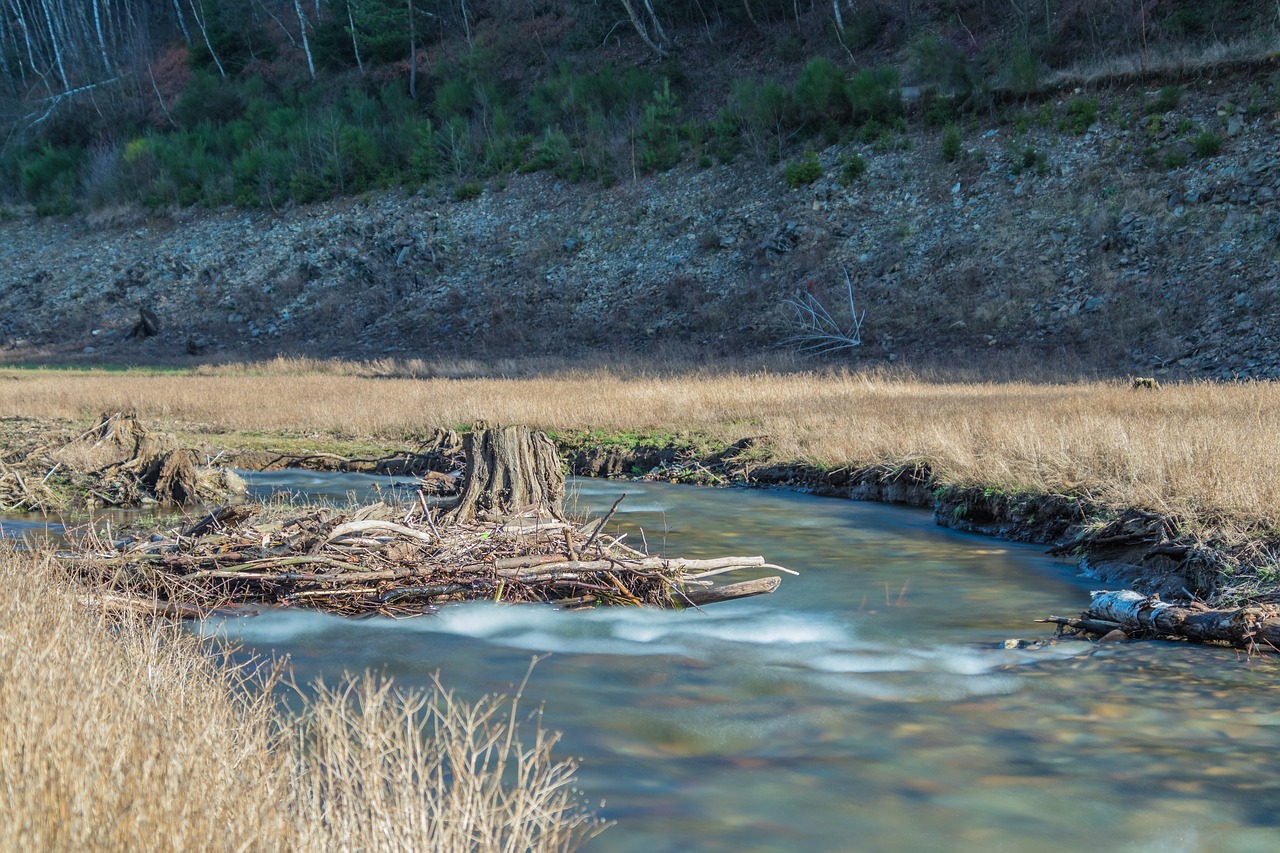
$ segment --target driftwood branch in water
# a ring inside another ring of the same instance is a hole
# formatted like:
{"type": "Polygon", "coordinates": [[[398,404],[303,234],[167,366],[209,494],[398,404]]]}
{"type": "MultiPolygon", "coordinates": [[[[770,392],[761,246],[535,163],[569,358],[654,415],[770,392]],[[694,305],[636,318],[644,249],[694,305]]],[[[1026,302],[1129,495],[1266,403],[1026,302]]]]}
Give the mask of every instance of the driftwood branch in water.
{"type": "Polygon", "coordinates": [[[699,606],[747,597],[771,593],[777,589],[782,579],[776,576],[769,576],[758,579],[698,590],[688,590],[677,596],[675,600],[677,605],[683,602],[693,606],[699,606]]]}
{"type": "Polygon", "coordinates": [[[1091,606],[1077,620],[1051,616],[1047,621],[1097,634],[1117,629],[1133,637],[1173,638],[1197,642],[1225,643],[1242,648],[1271,648],[1280,651],[1280,610],[1271,605],[1250,605],[1234,609],[1211,609],[1197,602],[1176,604],[1161,601],[1158,596],[1147,596],[1131,590],[1094,592],[1091,606]]]}

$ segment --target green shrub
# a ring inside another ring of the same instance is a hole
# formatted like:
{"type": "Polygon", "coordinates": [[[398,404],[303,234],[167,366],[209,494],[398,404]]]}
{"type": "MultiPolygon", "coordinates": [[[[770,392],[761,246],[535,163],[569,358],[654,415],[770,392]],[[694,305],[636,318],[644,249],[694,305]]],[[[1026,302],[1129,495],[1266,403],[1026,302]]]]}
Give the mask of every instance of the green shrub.
{"type": "Polygon", "coordinates": [[[1023,94],[1029,94],[1038,91],[1044,66],[1040,56],[1028,46],[1012,52],[1008,60],[1008,65],[1004,75],[1013,91],[1023,94]]]}
{"type": "Polygon", "coordinates": [[[861,155],[855,152],[850,152],[841,160],[840,181],[842,185],[849,186],[859,180],[865,173],[867,169],[867,162],[861,155]]]}
{"type": "Polygon", "coordinates": [[[850,106],[852,120],[857,123],[873,121],[890,124],[902,116],[902,103],[898,72],[895,68],[884,66],[860,71],[849,79],[846,88],[846,96],[850,106]]]}
{"type": "Polygon", "coordinates": [[[473,182],[458,184],[453,191],[453,199],[460,202],[475,199],[482,195],[484,188],[482,184],[473,182]]]}
{"type": "Polygon", "coordinates": [[[19,170],[19,178],[22,190],[27,200],[38,204],[55,202],[59,205],[69,204],[79,180],[80,165],[83,159],[83,153],[77,149],[57,148],[47,145],[38,152],[24,159],[19,170]]]}
{"type": "Polygon", "coordinates": [[[1185,166],[1188,161],[1184,153],[1178,150],[1170,150],[1165,153],[1163,160],[1166,169],[1172,170],[1185,166]]]}
{"type": "Polygon", "coordinates": [[[924,94],[923,117],[926,125],[933,128],[941,128],[953,123],[956,119],[957,113],[954,97],[939,94],[931,91],[924,94]]]}
{"type": "Polygon", "coordinates": [[[1160,114],[1169,112],[1175,109],[1180,105],[1183,93],[1182,87],[1172,86],[1164,86],[1156,97],[1148,106],[1147,112],[1151,114],[1160,114]]]}
{"type": "Polygon", "coordinates": [[[413,133],[414,142],[409,161],[410,174],[420,181],[428,181],[441,175],[441,161],[439,144],[432,121],[427,118],[416,124],[413,133]]]}
{"type": "Polygon", "coordinates": [[[547,129],[534,147],[532,155],[529,160],[520,166],[519,171],[523,173],[530,173],[540,171],[551,171],[565,177],[572,157],[572,149],[568,137],[557,127],[547,129]]]}
{"type": "Polygon", "coordinates": [[[710,145],[719,161],[726,164],[733,162],[741,151],[742,139],[742,132],[738,121],[728,107],[720,110],[716,119],[710,124],[710,145]]]}
{"type": "Polygon", "coordinates": [[[958,128],[954,125],[949,125],[943,132],[940,148],[940,156],[944,162],[954,162],[959,159],[962,153],[962,143],[958,128]]]}
{"type": "Polygon", "coordinates": [[[670,90],[669,81],[664,79],[662,88],[654,92],[652,100],[647,106],[639,130],[639,158],[642,169],[647,172],[670,170],[680,161],[680,148],[678,130],[680,111],[676,97],[670,90]]]}
{"type": "Polygon", "coordinates": [[[1257,117],[1265,111],[1266,107],[1265,91],[1260,83],[1255,82],[1250,85],[1248,90],[1246,110],[1247,115],[1251,117],[1257,117]]]}
{"type": "Polygon", "coordinates": [[[802,158],[787,163],[784,167],[782,174],[788,185],[794,188],[811,184],[822,177],[823,171],[816,153],[812,150],[808,150],[802,158]]]}
{"type": "Polygon", "coordinates": [[[445,71],[448,75],[436,90],[433,105],[433,112],[436,118],[443,122],[455,117],[465,116],[469,113],[475,101],[475,90],[470,81],[463,76],[461,70],[455,67],[450,67],[445,71]]]}
{"type": "Polygon", "coordinates": [[[841,125],[847,122],[851,116],[850,102],[846,92],[845,74],[827,57],[816,57],[805,65],[793,89],[793,100],[800,122],[810,129],[815,130],[831,125],[841,125]]]}
{"type": "Polygon", "coordinates": [[[732,88],[728,111],[742,131],[755,140],[762,156],[772,162],[779,160],[797,123],[791,92],[773,81],[736,80],[732,88]]]}
{"type": "Polygon", "coordinates": [[[799,62],[804,57],[805,47],[803,39],[795,33],[789,33],[777,42],[777,50],[779,58],[784,62],[791,63],[799,62]]]}
{"type": "Polygon", "coordinates": [[[1098,109],[1097,100],[1085,98],[1073,98],[1066,104],[1067,112],[1062,124],[1062,128],[1077,135],[1084,135],[1097,119],[1098,109]]]}
{"type": "Polygon", "coordinates": [[[1019,149],[1015,147],[1011,152],[1010,163],[1011,172],[1015,175],[1020,175],[1029,170],[1033,170],[1040,176],[1047,174],[1048,168],[1046,155],[1029,145],[1019,149]]]}
{"type": "Polygon", "coordinates": [[[332,189],[321,176],[309,170],[298,167],[290,177],[289,186],[290,197],[303,204],[323,199],[331,195],[332,189]]]}
{"type": "Polygon", "coordinates": [[[1223,142],[1222,138],[1217,134],[1211,131],[1206,130],[1197,135],[1193,141],[1193,144],[1197,155],[1203,158],[1213,157],[1220,153],[1223,142]]]}

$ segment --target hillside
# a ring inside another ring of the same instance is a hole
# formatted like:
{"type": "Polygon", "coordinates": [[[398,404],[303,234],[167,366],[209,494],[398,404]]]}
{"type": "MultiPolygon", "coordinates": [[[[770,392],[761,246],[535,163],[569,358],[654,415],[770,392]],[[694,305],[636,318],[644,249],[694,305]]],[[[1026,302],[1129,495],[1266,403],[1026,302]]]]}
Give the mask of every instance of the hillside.
{"type": "MultiPolygon", "coordinates": [[[[810,343],[793,307],[816,298],[850,331],[847,277],[862,321],[860,345],[818,361],[1063,374],[1149,374],[1223,379],[1276,376],[1280,271],[1280,75],[1272,10],[1265,4],[1158,4],[1134,20],[1117,14],[1121,4],[1048,4],[1013,18],[979,3],[859,4],[836,30],[830,9],[721,8],[700,27],[666,6],[668,44],[645,45],[640,28],[614,25],[600,42],[585,46],[586,6],[562,3],[530,17],[485,6],[435,33],[414,67],[365,57],[356,71],[335,53],[309,82],[295,33],[261,42],[235,72],[210,74],[211,58],[193,49],[154,84],[153,102],[103,128],[108,112],[68,111],[4,149],[9,204],[0,223],[0,328],[7,360],[233,360],[279,353],[355,357],[604,356],[632,360],[792,354],[810,343]],[[131,336],[143,308],[154,312],[158,333],[131,336]]],[[[337,7],[317,4],[322,25],[337,7]]]]}

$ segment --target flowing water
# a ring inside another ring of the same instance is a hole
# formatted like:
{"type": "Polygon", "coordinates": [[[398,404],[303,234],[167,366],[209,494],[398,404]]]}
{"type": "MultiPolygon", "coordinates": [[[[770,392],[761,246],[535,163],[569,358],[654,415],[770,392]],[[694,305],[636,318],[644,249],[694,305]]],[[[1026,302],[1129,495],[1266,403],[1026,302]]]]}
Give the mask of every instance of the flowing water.
{"type": "MultiPolygon", "coordinates": [[[[1082,609],[1090,586],[1070,563],[1047,559],[1039,549],[938,529],[925,512],[782,493],[579,481],[577,507],[602,512],[625,490],[618,518],[630,541],[689,558],[757,554],[800,571],[773,595],[678,613],[621,609],[561,612],[538,606],[462,605],[413,621],[352,620],[292,610],[225,624],[253,650],[289,654],[300,681],[367,669],[384,671],[406,685],[424,684],[433,672],[466,697],[512,690],[534,655],[543,655],[525,692],[528,706],[545,705],[544,724],[565,733],[558,752],[581,758],[580,787],[614,825],[588,847],[597,851],[697,851],[1134,850],[1273,851],[1280,848],[1280,661],[1176,644],[1058,644],[1039,651],[998,649],[1001,639],[1049,635],[1033,618],[1082,609]]],[[[371,477],[281,472],[251,475],[253,488],[366,498],[371,477]]]]}

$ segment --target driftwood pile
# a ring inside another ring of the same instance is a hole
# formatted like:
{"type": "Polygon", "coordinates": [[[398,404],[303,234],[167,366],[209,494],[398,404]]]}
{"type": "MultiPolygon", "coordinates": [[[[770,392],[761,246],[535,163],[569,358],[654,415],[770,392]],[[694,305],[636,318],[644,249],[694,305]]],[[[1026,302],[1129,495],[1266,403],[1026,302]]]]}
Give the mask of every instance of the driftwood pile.
{"type": "Polygon", "coordinates": [[[258,604],[307,607],[351,615],[377,614],[404,616],[432,612],[438,604],[458,601],[553,602],[567,609],[603,605],[649,605],[680,608],[772,592],[781,581],[776,575],[715,587],[712,579],[737,571],[788,571],[755,556],[694,560],[649,556],[604,531],[608,518],[581,525],[532,513],[500,521],[447,522],[420,494],[417,504],[408,508],[379,503],[357,509],[232,506],[213,511],[196,524],[150,537],[106,543],[90,532],[63,559],[98,592],[95,598],[107,608],[137,610],[168,616],[199,615],[258,604]]]}
{"type": "Polygon", "coordinates": [[[73,506],[134,506],[149,502],[172,503],[182,505],[222,501],[245,493],[244,481],[228,469],[202,465],[196,451],[180,447],[173,436],[148,430],[132,412],[104,413],[90,429],[72,437],[60,437],[50,441],[33,441],[9,448],[0,460],[0,511],[56,512],[73,506]]]}

